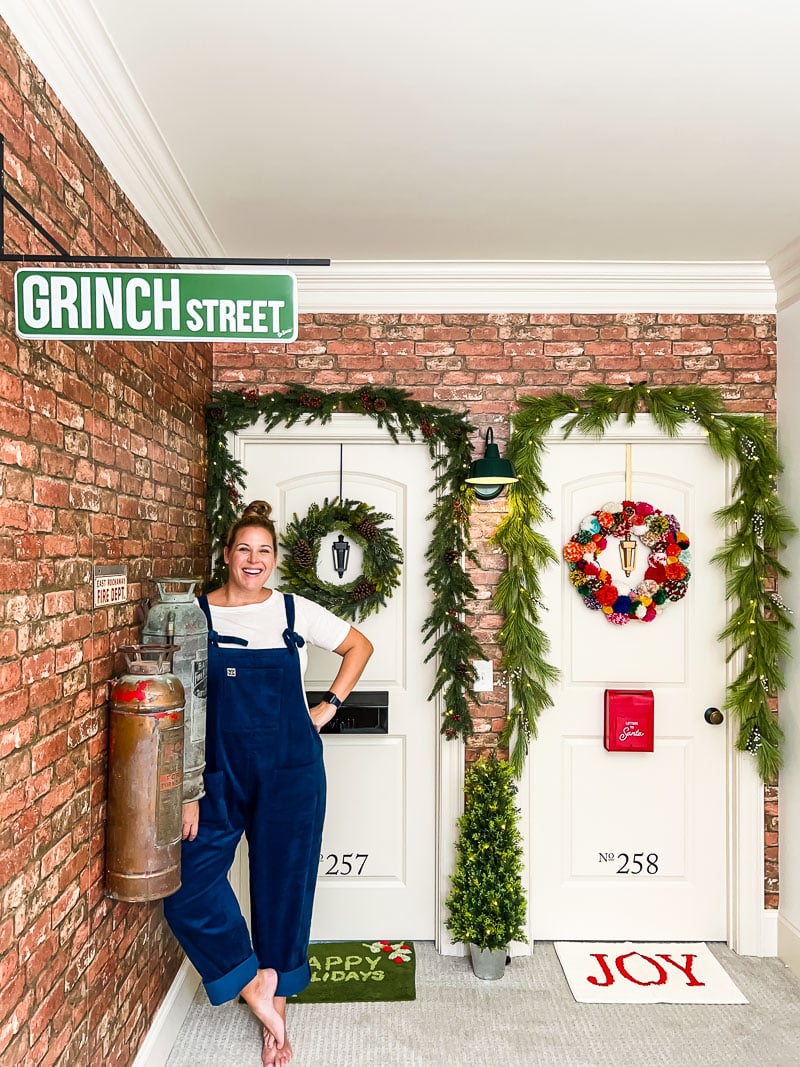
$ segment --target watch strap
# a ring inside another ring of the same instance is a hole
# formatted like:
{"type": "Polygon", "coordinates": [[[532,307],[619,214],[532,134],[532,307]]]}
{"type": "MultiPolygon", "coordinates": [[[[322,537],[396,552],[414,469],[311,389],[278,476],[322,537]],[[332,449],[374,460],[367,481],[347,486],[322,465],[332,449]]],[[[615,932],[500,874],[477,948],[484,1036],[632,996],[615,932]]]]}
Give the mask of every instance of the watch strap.
{"type": "Polygon", "coordinates": [[[322,700],[323,703],[328,703],[332,705],[337,709],[341,707],[342,701],[331,691],[329,691],[323,695],[322,700]]]}

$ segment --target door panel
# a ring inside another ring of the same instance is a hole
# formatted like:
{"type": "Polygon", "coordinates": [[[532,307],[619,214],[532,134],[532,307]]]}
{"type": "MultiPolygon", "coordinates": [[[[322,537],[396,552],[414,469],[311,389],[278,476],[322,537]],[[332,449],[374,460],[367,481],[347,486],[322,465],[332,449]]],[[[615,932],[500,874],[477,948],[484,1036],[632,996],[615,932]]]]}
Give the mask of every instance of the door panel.
{"type": "MultiPolygon", "coordinates": [[[[715,636],[724,626],[725,596],[723,575],[710,561],[723,536],[711,516],[725,501],[725,467],[702,440],[638,442],[633,435],[633,497],[675,515],[691,540],[691,579],[687,596],[677,603],[668,602],[653,623],[609,624],[599,612],[588,610],[568,580],[568,569],[562,560],[543,575],[545,617],[552,643],[551,661],[562,670],[560,682],[553,690],[555,706],[542,713],[538,738],[531,747],[533,935],[547,939],[723,939],[726,935],[726,726],[709,726],[702,717],[707,706],[723,707],[725,691],[725,655],[715,636]],[[655,752],[606,752],[603,743],[603,709],[605,688],[652,688],[655,699],[655,752]]],[[[553,518],[543,530],[559,553],[585,516],[624,495],[625,444],[617,440],[591,441],[571,440],[550,444],[544,471],[553,518]]],[[[647,551],[638,543],[636,568],[628,580],[620,566],[617,539],[611,538],[600,562],[626,588],[642,580],[647,551]]]]}
{"type": "MultiPolygon", "coordinates": [[[[400,584],[381,612],[355,624],[372,642],[376,650],[356,689],[389,692],[389,734],[324,734],[328,798],[312,930],[313,939],[381,939],[393,936],[435,938],[435,764],[438,724],[435,706],[427,700],[435,679],[435,664],[423,662],[428,650],[422,646],[421,629],[430,609],[424,554],[430,539],[428,487],[432,479],[428,450],[424,444],[392,442],[387,433],[385,440],[343,444],[342,492],[346,499],[360,500],[392,516],[391,525],[405,555],[400,584]]],[[[309,506],[340,495],[339,442],[332,427],[329,441],[313,441],[274,442],[269,435],[241,436],[237,454],[247,473],[244,499],[269,499],[279,534],[295,513],[303,518],[309,506]]],[[[328,688],[339,667],[337,655],[311,648],[305,683],[308,690],[328,688]]],[[[335,531],[322,543],[316,569],[324,580],[337,583],[330,546],[339,531],[335,531]]],[[[360,548],[351,542],[351,558],[342,584],[360,573],[360,548]]],[[[278,587],[281,578],[276,571],[270,584],[278,587]]]]}

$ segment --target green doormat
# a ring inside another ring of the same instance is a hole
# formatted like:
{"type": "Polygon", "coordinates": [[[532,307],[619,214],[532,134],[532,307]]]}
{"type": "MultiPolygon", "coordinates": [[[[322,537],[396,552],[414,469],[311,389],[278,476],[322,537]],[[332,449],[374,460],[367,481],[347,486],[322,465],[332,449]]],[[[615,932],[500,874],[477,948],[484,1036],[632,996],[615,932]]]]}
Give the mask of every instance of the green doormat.
{"type": "Polygon", "coordinates": [[[311,983],[302,993],[288,998],[290,1003],[314,1003],[408,1001],[415,999],[415,956],[412,942],[399,941],[377,941],[373,942],[335,942],[310,944],[308,953],[311,972],[311,983]]]}

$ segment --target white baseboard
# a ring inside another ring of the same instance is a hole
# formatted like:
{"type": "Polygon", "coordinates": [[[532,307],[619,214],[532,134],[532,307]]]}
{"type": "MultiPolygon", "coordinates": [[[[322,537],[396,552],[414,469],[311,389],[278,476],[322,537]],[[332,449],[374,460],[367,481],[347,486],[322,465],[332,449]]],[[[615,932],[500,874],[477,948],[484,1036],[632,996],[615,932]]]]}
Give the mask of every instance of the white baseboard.
{"type": "Polygon", "coordinates": [[[192,1003],[195,993],[200,982],[200,977],[189,961],[185,959],[155,1016],[151,1026],[133,1063],[133,1067],[165,1067],[178,1034],[192,1003]]]}
{"type": "Polygon", "coordinates": [[[764,909],[762,915],[761,947],[762,951],[758,954],[763,957],[773,957],[778,955],[778,931],[779,913],[777,909],[764,909]]]}
{"type": "Polygon", "coordinates": [[[796,975],[800,976],[800,929],[779,913],[777,923],[777,955],[796,975]]]}

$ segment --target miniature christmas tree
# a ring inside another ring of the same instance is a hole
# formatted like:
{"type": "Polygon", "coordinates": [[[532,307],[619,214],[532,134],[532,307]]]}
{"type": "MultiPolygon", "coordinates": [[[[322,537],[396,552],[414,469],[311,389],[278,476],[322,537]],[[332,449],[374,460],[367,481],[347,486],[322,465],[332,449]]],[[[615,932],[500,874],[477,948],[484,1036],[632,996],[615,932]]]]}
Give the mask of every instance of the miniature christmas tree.
{"type": "Polygon", "coordinates": [[[517,824],[517,812],[513,798],[516,791],[509,764],[492,754],[479,759],[468,768],[465,780],[465,811],[458,821],[459,833],[455,871],[451,879],[451,891],[446,903],[449,910],[447,925],[455,941],[476,945],[479,949],[504,950],[511,940],[526,940],[524,933],[526,902],[522,881],[523,860],[521,838],[517,824]]]}

